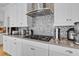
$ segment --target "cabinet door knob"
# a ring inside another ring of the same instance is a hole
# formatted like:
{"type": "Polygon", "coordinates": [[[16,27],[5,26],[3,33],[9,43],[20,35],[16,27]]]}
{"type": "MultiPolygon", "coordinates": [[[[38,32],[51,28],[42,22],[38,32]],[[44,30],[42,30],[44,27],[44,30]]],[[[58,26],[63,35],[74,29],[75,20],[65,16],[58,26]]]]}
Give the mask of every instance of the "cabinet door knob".
{"type": "Polygon", "coordinates": [[[74,53],[70,50],[66,50],[66,52],[70,53],[74,53]]]}
{"type": "Polygon", "coordinates": [[[66,19],[66,21],[71,21],[73,19],[66,19]]]}
{"type": "Polygon", "coordinates": [[[68,19],[65,20],[68,21],[68,19]]]}

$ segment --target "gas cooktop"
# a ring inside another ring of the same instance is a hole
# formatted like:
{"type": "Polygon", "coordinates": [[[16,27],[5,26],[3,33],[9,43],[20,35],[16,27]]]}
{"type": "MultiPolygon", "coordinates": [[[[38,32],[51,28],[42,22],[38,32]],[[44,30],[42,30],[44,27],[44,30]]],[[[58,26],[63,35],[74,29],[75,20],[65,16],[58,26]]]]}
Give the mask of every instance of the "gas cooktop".
{"type": "Polygon", "coordinates": [[[31,35],[33,36],[29,36],[27,37],[33,39],[37,40],[48,41],[52,40],[50,39],[54,37],[51,36],[47,36],[39,35],[31,35]]]}

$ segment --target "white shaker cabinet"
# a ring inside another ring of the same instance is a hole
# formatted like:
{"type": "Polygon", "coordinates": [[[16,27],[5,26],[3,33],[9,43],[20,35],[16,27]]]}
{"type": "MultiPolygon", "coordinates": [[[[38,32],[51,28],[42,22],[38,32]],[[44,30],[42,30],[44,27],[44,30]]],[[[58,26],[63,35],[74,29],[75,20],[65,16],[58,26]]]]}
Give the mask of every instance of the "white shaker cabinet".
{"type": "Polygon", "coordinates": [[[4,9],[4,25],[5,27],[9,27],[9,22],[10,24],[9,19],[9,6],[6,6],[4,9]]]}
{"type": "Polygon", "coordinates": [[[16,15],[17,17],[16,12],[16,6],[17,5],[14,4],[10,5],[9,10],[10,16],[9,14],[10,23],[10,27],[17,27],[18,24],[17,23],[16,15]]]}
{"type": "Polygon", "coordinates": [[[16,47],[16,42],[14,41],[17,41],[12,39],[14,38],[7,36],[3,36],[3,47],[4,51],[10,54],[11,55],[16,56],[16,50],[17,52],[16,47]]]}
{"type": "Polygon", "coordinates": [[[74,23],[75,22],[79,22],[79,3],[74,3],[72,9],[72,13],[74,23]]]}
{"type": "Polygon", "coordinates": [[[25,3],[20,3],[16,4],[17,9],[16,7],[16,18],[18,21],[17,20],[18,26],[18,27],[22,27],[26,26],[27,28],[27,14],[26,16],[27,10],[27,4],[25,3]]]}
{"type": "Polygon", "coordinates": [[[22,17],[20,23],[22,24],[21,27],[27,27],[28,26],[27,23],[27,14],[26,16],[27,10],[27,4],[25,3],[24,5],[23,3],[21,7],[23,8],[21,8],[22,12],[21,11],[22,16],[20,17],[22,17]]]}
{"type": "Polygon", "coordinates": [[[25,51],[21,49],[23,49],[22,45],[23,41],[23,39],[18,38],[14,38],[16,39],[16,56],[22,56],[22,52],[25,51]]]}
{"type": "Polygon", "coordinates": [[[18,3],[17,5],[16,3],[9,4],[4,8],[4,12],[5,12],[5,22],[4,22],[4,26],[6,26],[6,24],[11,27],[24,27],[24,26],[27,26],[27,15],[26,15],[26,12],[27,12],[27,4],[26,3],[18,3]],[[8,22],[8,20],[10,21],[8,22]],[[9,23],[9,24],[8,24],[9,23]]]}
{"type": "Polygon", "coordinates": [[[34,51],[34,47],[30,45],[29,46],[26,42],[24,43],[23,41],[23,51],[22,55],[25,56],[34,56],[35,55],[34,51]]]}
{"type": "Polygon", "coordinates": [[[13,56],[21,56],[22,54],[22,39],[13,37],[11,37],[7,36],[11,39],[9,40],[12,40],[11,45],[10,47],[12,51],[9,53],[13,56]]]}
{"type": "Polygon", "coordinates": [[[15,11],[16,7],[15,9],[16,6],[13,4],[8,4],[8,6],[7,4],[5,8],[4,6],[5,19],[4,24],[4,26],[11,27],[15,27],[17,25],[16,20],[16,9],[15,11]]]}
{"type": "Polygon", "coordinates": [[[8,45],[8,41],[6,40],[8,40],[7,36],[4,36],[3,34],[3,50],[7,52],[9,51],[8,45]]]}
{"type": "Polygon", "coordinates": [[[7,36],[3,36],[3,50],[11,55],[12,55],[12,48],[13,46],[12,39],[9,39],[11,38],[7,36]]]}
{"type": "Polygon", "coordinates": [[[10,17],[10,27],[24,27],[25,26],[26,28],[27,24],[27,17],[26,13],[27,9],[26,11],[27,7],[26,9],[27,5],[26,3],[19,3],[17,4],[13,4],[10,8],[9,10],[11,11],[10,14],[11,14],[10,17]]]}
{"type": "Polygon", "coordinates": [[[10,51],[10,55],[15,56],[17,55],[17,50],[16,45],[17,47],[16,40],[16,39],[11,38],[13,37],[9,37],[9,41],[7,42],[10,42],[9,49],[10,47],[9,53],[10,51]]]}
{"type": "MultiPolygon", "coordinates": [[[[41,48],[41,45],[40,48],[32,45],[27,44],[23,46],[23,56],[48,56],[48,49],[45,49],[41,48]]],[[[23,44],[24,44],[24,43],[23,42],[23,44]]]]}
{"type": "Polygon", "coordinates": [[[54,22],[55,20],[54,25],[57,26],[64,26],[62,25],[66,26],[73,25],[72,12],[72,4],[66,3],[57,3],[55,4],[54,5],[54,22]]]}
{"type": "MultiPolygon", "coordinates": [[[[23,55],[26,56],[48,56],[48,45],[46,44],[44,45],[38,42],[34,42],[26,40],[23,40],[23,55]]],[[[29,40],[30,40],[30,39],[29,38],[29,40]]]]}
{"type": "Polygon", "coordinates": [[[43,43],[38,42],[34,40],[26,38],[24,39],[20,38],[16,38],[9,36],[7,36],[3,35],[3,50],[13,56],[79,56],[79,49],[77,49],[65,47],[60,46],[56,45],[49,44],[43,43]]]}
{"type": "Polygon", "coordinates": [[[21,56],[22,55],[22,51],[21,53],[22,49],[21,51],[22,47],[22,40],[20,39],[8,36],[5,36],[4,34],[3,39],[3,47],[4,51],[8,53],[13,56],[21,56]]]}
{"type": "Polygon", "coordinates": [[[3,44],[3,36],[4,35],[0,34],[0,44],[3,44]]]}
{"type": "Polygon", "coordinates": [[[48,49],[43,48],[39,47],[34,48],[36,49],[35,54],[35,56],[48,56],[48,49]]]}
{"type": "Polygon", "coordinates": [[[68,56],[61,51],[59,51],[63,49],[59,49],[57,46],[57,48],[53,45],[49,45],[49,56],[68,56]]]}
{"type": "Polygon", "coordinates": [[[77,49],[76,49],[65,47],[54,45],[49,45],[49,56],[79,56],[79,50],[77,49]]]}

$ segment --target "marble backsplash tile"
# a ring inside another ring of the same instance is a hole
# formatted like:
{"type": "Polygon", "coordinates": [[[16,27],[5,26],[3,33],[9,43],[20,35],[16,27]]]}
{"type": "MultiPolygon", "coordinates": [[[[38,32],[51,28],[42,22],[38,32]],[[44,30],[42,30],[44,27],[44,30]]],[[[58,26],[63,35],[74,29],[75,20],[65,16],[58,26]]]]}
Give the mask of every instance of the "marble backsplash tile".
{"type": "Polygon", "coordinates": [[[41,35],[53,36],[53,32],[52,34],[53,28],[54,19],[53,15],[45,15],[47,16],[43,16],[37,17],[34,19],[35,21],[33,29],[34,30],[34,34],[41,35]]]}
{"type": "Polygon", "coordinates": [[[74,28],[74,26],[58,26],[56,27],[60,29],[60,38],[67,38],[67,30],[71,28],[74,28]]]}

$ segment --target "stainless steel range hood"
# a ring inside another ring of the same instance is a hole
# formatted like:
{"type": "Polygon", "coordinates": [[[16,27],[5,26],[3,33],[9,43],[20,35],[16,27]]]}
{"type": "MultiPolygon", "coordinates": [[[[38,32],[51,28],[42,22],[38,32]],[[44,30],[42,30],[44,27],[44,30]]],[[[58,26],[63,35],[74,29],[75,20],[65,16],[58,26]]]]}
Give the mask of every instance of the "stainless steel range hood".
{"type": "Polygon", "coordinates": [[[41,16],[52,14],[54,13],[50,8],[46,7],[46,3],[36,3],[38,4],[32,6],[35,6],[34,10],[31,11],[26,14],[27,15],[32,17],[41,16]]]}

